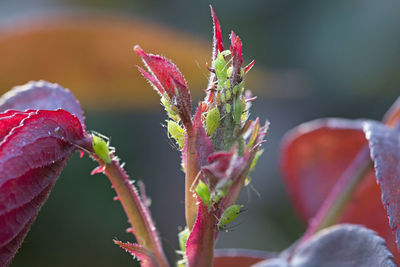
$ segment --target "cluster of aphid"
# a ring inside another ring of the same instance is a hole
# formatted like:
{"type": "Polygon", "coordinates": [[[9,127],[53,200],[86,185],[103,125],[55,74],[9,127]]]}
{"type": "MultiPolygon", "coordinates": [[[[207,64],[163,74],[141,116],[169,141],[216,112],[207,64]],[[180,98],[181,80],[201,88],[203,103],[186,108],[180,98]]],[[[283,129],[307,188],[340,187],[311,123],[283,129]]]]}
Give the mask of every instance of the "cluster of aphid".
{"type": "MultiPolygon", "coordinates": [[[[240,81],[233,80],[233,67],[231,64],[232,58],[230,57],[231,53],[228,49],[218,54],[214,62],[214,69],[210,69],[215,75],[216,80],[211,83],[205,103],[209,106],[203,122],[207,133],[211,138],[216,150],[230,150],[236,138],[240,138],[239,130],[247,119],[249,114],[250,101],[246,102],[244,95],[244,82],[243,78],[245,74],[244,68],[241,70],[240,81]]],[[[242,152],[242,140],[238,139],[239,151],[242,152]]]]}
{"type": "MultiPolygon", "coordinates": [[[[210,99],[208,102],[214,102],[215,107],[209,111],[212,112],[218,106],[224,106],[225,112],[227,114],[231,113],[232,109],[231,107],[233,106],[232,119],[238,124],[240,124],[242,115],[244,102],[241,96],[243,89],[244,82],[243,81],[239,84],[235,85],[231,90],[230,80],[232,73],[232,66],[228,67],[228,62],[224,59],[229,56],[231,51],[226,50],[220,53],[219,53],[215,61],[215,65],[213,70],[217,78],[217,84],[215,84],[208,90],[214,90],[215,96],[215,100],[213,101],[210,99]]],[[[208,134],[212,135],[218,126],[218,124],[215,126],[209,123],[210,121],[207,115],[206,125],[208,134]]]]}
{"type": "MultiPolygon", "coordinates": [[[[250,137],[246,135],[252,123],[251,121],[246,123],[249,116],[250,102],[256,98],[251,98],[250,93],[246,94],[244,88],[244,76],[250,70],[254,63],[250,63],[247,67],[241,69],[239,80],[234,80],[232,76],[233,67],[231,64],[232,59],[230,50],[219,52],[214,62],[214,68],[209,70],[213,73],[209,89],[207,89],[207,96],[205,100],[202,104],[207,107],[206,111],[202,114],[202,123],[214,147],[215,151],[231,151],[236,144],[238,156],[243,156],[245,146],[249,147],[253,147],[258,134],[259,129],[253,129],[253,133],[250,137]]],[[[233,182],[233,179],[225,179],[215,184],[204,181],[199,177],[203,174],[200,172],[193,184],[191,189],[208,208],[209,212],[213,213],[217,220],[216,227],[217,231],[227,231],[227,225],[236,219],[244,206],[237,204],[232,204],[221,211],[220,206],[222,200],[228,196],[230,188],[233,182]]],[[[168,124],[169,135],[174,138],[178,144],[185,133],[183,127],[177,131],[179,125],[168,124]]],[[[186,241],[190,233],[187,227],[178,234],[181,251],[180,253],[184,254],[186,241]]],[[[263,151],[258,151],[255,155],[253,160],[250,166],[249,171],[253,169],[263,151]]],[[[246,176],[245,187],[250,183],[250,178],[246,176]]],[[[184,259],[180,262],[183,267],[185,262],[184,259]]]]}

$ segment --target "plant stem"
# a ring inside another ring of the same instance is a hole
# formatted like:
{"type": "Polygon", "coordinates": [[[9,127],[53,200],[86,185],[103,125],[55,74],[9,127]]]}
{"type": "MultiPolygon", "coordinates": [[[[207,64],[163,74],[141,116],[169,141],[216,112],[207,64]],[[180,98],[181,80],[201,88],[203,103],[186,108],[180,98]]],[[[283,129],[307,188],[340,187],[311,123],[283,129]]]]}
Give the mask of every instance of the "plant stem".
{"type": "Polygon", "coordinates": [[[193,193],[191,189],[200,170],[198,162],[198,153],[196,149],[196,145],[197,139],[195,136],[194,129],[191,127],[187,129],[187,145],[186,166],[185,189],[185,210],[186,222],[189,229],[191,231],[195,223],[197,216],[197,210],[198,208],[196,204],[197,200],[193,193]]]}
{"type": "Polygon", "coordinates": [[[212,267],[213,263],[213,259],[216,236],[218,235],[216,226],[217,222],[216,215],[212,212],[208,212],[208,206],[204,205],[203,203],[199,203],[199,212],[196,223],[191,234],[190,235],[186,247],[186,253],[188,261],[188,265],[191,267],[212,267]]]}
{"type": "Polygon", "coordinates": [[[131,225],[138,243],[144,247],[148,248],[154,253],[158,266],[163,267],[169,265],[163,251],[159,237],[156,229],[147,207],[145,205],[140,198],[135,187],[131,183],[128,176],[115,159],[110,164],[105,164],[100,160],[96,158],[102,166],[104,164],[104,172],[110,180],[116,192],[131,225]]]}
{"type": "Polygon", "coordinates": [[[350,200],[356,188],[363,180],[366,176],[367,172],[374,166],[369,156],[369,149],[366,145],[358,154],[357,156],[344,172],[327,197],[318,211],[316,215],[311,221],[309,226],[306,232],[301,239],[299,243],[300,244],[304,242],[318,231],[322,229],[330,226],[336,223],[343,211],[345,206],[350,200]]]}

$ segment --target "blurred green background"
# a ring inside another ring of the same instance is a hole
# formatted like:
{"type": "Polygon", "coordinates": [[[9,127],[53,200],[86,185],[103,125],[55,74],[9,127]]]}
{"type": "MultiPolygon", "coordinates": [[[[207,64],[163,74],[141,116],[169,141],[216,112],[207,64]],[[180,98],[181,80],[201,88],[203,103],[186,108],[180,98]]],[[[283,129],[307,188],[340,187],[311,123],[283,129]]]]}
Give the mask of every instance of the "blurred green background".
{"type": "MultiPolygon", "coordinates": [[[[200,99],[207,82],[205,65],[211,54],[212,26],[207,1],[163,0],[117,0],[113,1],[57,0],[1,0],[0,6],[0,89],[2,93],[17,85],[33,80],[43,79],[58,83],[70,89],[81,101],[87,117],[87,127],[110,136],[120,158],[127,163],[126,170],[135,180],[143,180],[152,202],[151,210],[162,237],[164,246],[170,259],[174,261],[174,250],[177,246],[176,234],[184,223],[184,210],[183,173],[179,170],[180,156],[168,140],[165,128],[161,126],[166,118],[158,102],[158,96],[140,76],[134,66],[140,62],[132,51],[133,44],[139,44],[146,50],[166,56],[179,66],[187,79],[196,101],[200,99]]],[[[394,0],[378,1],[371,0],[305,1],[285,0],[211,1],[222,25],[223,35],[227,44],[230,30],[234,29],[244,43],[245,61],[256,59],[255,69],[247,84],[259,97],[253,107],[252,116],[272,121],[264,152],[252,177],[252,184],[261,197],[251,190],[244,190],[239,202],[245,205],[247,210],[238,217],[239,225],[227,233],[221,233],[217,246],[259,249],[277,251],[288,246],[302,234],[303,227],[292,210],[279,174],[278,161],[280,140],[286,131],[302,122],[321,117],[339,117],[380,119],[399,94],[400,76],[398,72],[400,65],[400,2],[394,0]]],[[[112,243],[113,237],[122,241],[134,241],[133,237],[125,233],[128,223],[119,203],[111,200],[115,194],[105,176],[88,174],[97,165],[86,157],[82,159],[74,154],[56,185],[11,266],[135,266],[133,258],[112,243]]]]}

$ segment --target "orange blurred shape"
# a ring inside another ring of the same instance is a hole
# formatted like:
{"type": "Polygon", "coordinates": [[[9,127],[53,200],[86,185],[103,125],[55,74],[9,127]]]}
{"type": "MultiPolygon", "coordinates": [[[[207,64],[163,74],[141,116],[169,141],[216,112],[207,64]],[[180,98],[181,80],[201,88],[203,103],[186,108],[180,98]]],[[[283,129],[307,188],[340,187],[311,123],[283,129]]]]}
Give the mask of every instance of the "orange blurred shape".
{"type": "MultiPolygon", "coordinates": [[[[180,69],[185,76],[195,97],[202,97],[202,91],[207,85],[208,72],[205,67],[205,63],[210,61],[211,53],[211,45],[203,40],[154,24],[138,20],[108,16],[63,15],[22,21],[13,26],[7,25],[0,28],[0,93],[4,93],[14,86],[23,84],[30,80],[37,80],[42,79],[58,83],[70,89],[81,102],[84,108],[114,110],[112,109],[152,108],[159,103],[159,98],[139,73],[135,66],[141,63],[139,57],[135,55],[132,49],[135,44],[139,44],[147,51],[160,54],[172,60],[180,69]]],[[[210,40],[212,29],[210,25],[210,40]]]]}

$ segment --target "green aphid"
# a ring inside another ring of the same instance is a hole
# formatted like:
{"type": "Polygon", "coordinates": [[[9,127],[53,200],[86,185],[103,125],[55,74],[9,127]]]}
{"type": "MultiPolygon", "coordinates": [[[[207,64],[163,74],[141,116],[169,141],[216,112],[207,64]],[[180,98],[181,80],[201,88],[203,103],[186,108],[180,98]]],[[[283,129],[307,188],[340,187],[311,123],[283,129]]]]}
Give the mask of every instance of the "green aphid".
{"type": "Polygon", "coordinates": [[[92,146],[95,153],[103,162],[107,164],[111,163],[110,153],[109,148],[106,142],[100,137],[94,134],[92,134],[92,146]]]}
{"type": "Polygon", "coordinates": [[[245,80],[244,80],[240,82],[239,85],[239,89],[240,89],[239,93],[242,94],[244,90],[245,86],[245,80]]]}
{"type": "Polygon", "coordinates": [[[223,198],[225,198],[228,194],[228,188],[226,187],[227,188],[223,187],[225,188],[218,189],[215,191],[214,191],[212,199],[213,203],[217,203],[223,198]]]}
{"type": "Polygon", "coordinates": [[[215,131],[218,128],[220,119],[220,113],[218,107],[214,107],[208,111],[206,119],[206,129],[207,135],[211,136],[215,131]]]}
{"type": "Polygon", "coordinates": [[[168,97],[164,95],[164,96],[161,97],[161,103],[164,107],[167,113],[170,118],[176,121],[179,121],[179,116],[178,116],[176,111],[176,107],[171,104],[168,97]]]}
{"type": "Polygon", "coordinates": [[[240,98],[237,98],[235,102],[234,101],[233,112],[233,117],[234,121],[238,124],[240,124],[243,111],[243,104],[240,98]]]}
{"type": "Polygon", "coordinates": [[[240,90],[240,89],[239,85],[235,85],[233,88],[233,94],[236,95],[240,90]]]}
{"type": "Polygon", "coordinates": [[[232,91],[228,90],[226,92],[226,99],[228,102],[231,98],[231,92],[232,91]]]}
{"type": "Polygon", "coordinates": [[[186,246],[187,240],[189,236],[190,233],[188,228],[186,226],[185,229],[178,233],[179,245],[181,251],[184,252],[186,251],[186,246]]]}
{"type": "Polygon", "coordinates": [[[205,204],[208,206],[210,205],[210,192],[208,187],[205,183],[200,180],[197,185],[195,190],[197,194],[203,202],[205,204]]]}
{"type": "Polygon", "coordinates": [[[219,220],[217,225],[218,229],[222,229],[229,223],[235,220],[240,212],[241,212],[241,207],[243,206],[236,204],[229,206],[222,214],[219,220]]]}
{"type": "Polygon", "coordinates": [[[168,132],[170,137],[172,137],[176,142],[179,147],[180,151],[182,149],[184,145],[185,131],[183,127],[182,127],[176,122],[172,120],[168,120],[167,125],[168,132]]]}
{"type": "Polygon", "coordinates": [[[219,53],[217,57],[214,62],[214,65],[215,73],[217,77],[218,81],[218,85],[219,89],[222,87],[227,79],[227,64],[224,58],[224,57],[223,53],[219,53]]]}
{"type": "Polygon", "coordinates": [[[230,77],[231,77],[233,69],[233,68],[231,65],[227,70],[227,76],[230,77]]]}
{"type": "Polygon", "coordinates": [[[223,103],[225,103],[226,102],[225,93],[222,92],[220,96],[222,104],[223,103]]]}
{"type": "Polygon", "coordinates": [[[225,107],[226,109],[226,113],[230,113],[231,111],[231,106],[228,102],[225,107]]]}
{"type": "Polygon", "coordinates": [[[245,75],[245,68],[242,68],[241,71],[241,77],[244,77],[245,75]]]}

